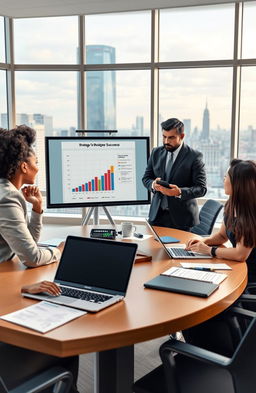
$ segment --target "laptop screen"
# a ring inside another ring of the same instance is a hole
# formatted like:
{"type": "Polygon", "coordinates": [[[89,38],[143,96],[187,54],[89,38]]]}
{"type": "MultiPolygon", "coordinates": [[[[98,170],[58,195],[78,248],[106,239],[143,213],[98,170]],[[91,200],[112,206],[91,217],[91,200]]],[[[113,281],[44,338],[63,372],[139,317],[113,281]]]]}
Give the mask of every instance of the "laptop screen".
{"type": "Polygon", "coordinates": [[[125,293],[127,288],[138,244],[87,238],[82,237],[68,236],[58,269],[54,280],[60,283],[67,282],[77,284],[82,287],[90,287],[93,289],[100,288],[125,293]]]}

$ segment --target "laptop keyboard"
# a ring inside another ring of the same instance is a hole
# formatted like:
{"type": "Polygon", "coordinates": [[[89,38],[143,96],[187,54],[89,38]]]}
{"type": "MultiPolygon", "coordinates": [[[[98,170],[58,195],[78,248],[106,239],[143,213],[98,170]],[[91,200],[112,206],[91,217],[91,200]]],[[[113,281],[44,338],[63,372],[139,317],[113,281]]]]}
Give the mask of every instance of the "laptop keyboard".
{"type": "Polygon", "coordinates": [[[185,256],[183,257],[190,256],[194,256],[195,254],[193,252],[185,250],[181,248],[171,248],[172,252],[175,256],[183,256],[181,257],[185,256]]]}
{"type": "Polygon", "coordinates": [[[74,289],[60,286],[62,292],[61,295],[62,295],[83,300],[89,301],[93,303],[101,303],[106,301],[113,297],[112,296],[104,295],[103,295],[96,293],[88,292],[74,289]]]}

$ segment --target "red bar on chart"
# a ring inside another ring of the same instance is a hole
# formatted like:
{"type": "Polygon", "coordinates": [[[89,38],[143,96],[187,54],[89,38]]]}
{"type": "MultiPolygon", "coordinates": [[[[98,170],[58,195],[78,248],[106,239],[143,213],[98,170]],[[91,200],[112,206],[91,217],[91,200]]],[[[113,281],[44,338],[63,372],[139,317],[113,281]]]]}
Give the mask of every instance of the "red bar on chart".
{"type": "Polygon", "coordinates": [[[79,191],[77,186],[75,190],[76,190],[77,193],[79,191]]]}
{"type": "Polygon", "coordinates": [[[111,181],[110,174],[110,170],[108,170],[107,172],[108,184],[108,188],[109,186],[108,190],[111,190],[111,181]]]}
{"type": "Polygon", "coordinates": [[[89,190],[90,191],[92,191],[92,186],[91,181],[88,182],[89,190]]]}
{"type": "Polygon", "coordinates": [[[98,177],[95,177],[94,180],[95,187],[95,191],[98,191],[98,177]]]}
{"type": "Polygon", "coordinates": [[[108,184],[107,173],[104,173],[104,190],[108,190],[108,184]]]}
{"type": "Polygon", "coordinates": [[[82,191],[85,191],[85,186],[86,185],[82,184],[82,191]]]}

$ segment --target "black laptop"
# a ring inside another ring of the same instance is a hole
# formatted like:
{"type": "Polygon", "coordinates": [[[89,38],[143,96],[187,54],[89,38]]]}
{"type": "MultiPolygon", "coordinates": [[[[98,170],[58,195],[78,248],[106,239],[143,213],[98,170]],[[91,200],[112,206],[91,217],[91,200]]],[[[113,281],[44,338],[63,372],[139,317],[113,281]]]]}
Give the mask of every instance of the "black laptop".
{"type": "Polygon", "coordinates": [[[92,312],[97,312],[107,307],[124,299],[127,289],[132,269],[136,254],[137,244],[107,240],[96,239],[72,236],[68,236],[65,245],[62,255],[55,277],[54,282],[61,287],[62,292],[60,296],[52,296],[45,293],[36,294],[22,293],[23,296],[41,300],[46,300],[51,302],[68,306],[92,312]]]}

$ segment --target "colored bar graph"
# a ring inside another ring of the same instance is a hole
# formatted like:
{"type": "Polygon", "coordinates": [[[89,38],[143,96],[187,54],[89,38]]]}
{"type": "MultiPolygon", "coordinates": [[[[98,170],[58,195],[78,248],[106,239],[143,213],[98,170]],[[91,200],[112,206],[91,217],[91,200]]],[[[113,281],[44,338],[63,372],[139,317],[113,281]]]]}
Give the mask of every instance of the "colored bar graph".
{"type": "Polygon", "coordinates": [[[81,184],[76,187],[72,188],[72,193],[83,192],[107,191],[111,191],[115,190],[115,174],[114,167],[112,164],[106,171],[103,175],[95,176],[92,179],[81,184]]]}

